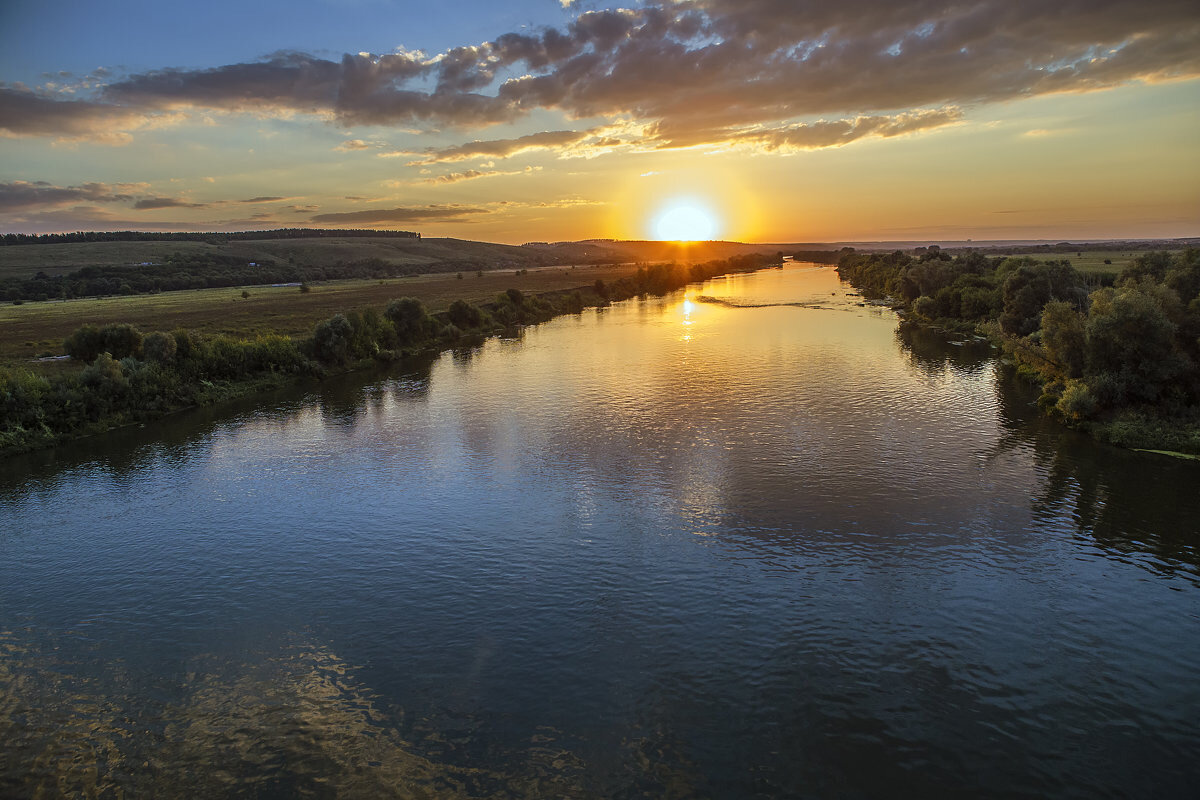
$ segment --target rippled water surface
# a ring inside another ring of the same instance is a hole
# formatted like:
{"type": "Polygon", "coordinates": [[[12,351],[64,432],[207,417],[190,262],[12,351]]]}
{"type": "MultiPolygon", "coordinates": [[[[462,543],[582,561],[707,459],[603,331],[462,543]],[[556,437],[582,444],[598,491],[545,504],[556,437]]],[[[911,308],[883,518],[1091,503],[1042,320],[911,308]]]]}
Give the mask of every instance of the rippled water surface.
{"type": "Polygon", "coordinates": [[[1099,446],[1037,417],[1027,390],[1007,379],[988,345],[900,331],[891,312],[866,306],[827,269],[795,264],[579,315],[388,373],[356,376],[269,398],[267,407],[198,412],[0,465],[0,795],[352,797],[1192,796],[1200,776],[1200,464],[1099,446]]]}

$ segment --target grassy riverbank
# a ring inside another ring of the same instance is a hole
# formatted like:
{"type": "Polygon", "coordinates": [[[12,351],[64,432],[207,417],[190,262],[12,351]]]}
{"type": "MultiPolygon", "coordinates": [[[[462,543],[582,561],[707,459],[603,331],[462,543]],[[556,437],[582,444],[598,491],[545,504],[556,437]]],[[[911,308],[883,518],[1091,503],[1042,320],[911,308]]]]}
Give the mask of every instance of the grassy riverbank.
{"type": "MultiPolygon", "coordinates": [[[[569,269],[534,276],[543,292],[528,292],[511,283],[534,272],[505,276],[508,287],[481,301],[482,285],[451,300],[445,284],[425,284],[432,306],[407,291],[413,284],[375,284],[371,296],[392,298],[382,308],[376,305],[335,314],[308,326],[304,334],[290,336],[259,321],[249,328],[217,319],[225,307],[248,304],[251,298],[220,301],[190,309],[167,303],[137,305],[149,320],[177,320],[193,312],[235,334],[180,327],[147,331],[126,319],[77,327],[60,343],[74,368],[50,372],[0,366],[0,454],[29,450],[197,405],[209,405],[300,380],[315,379],[420,352],[448,348],[518,326],[540,323],[559,315],[642,295],[660,295],[724,273],[753,270],[776,262],[773,256],[752,255],[688,266],[675,264],[625,269],[619,273],[577,270],[573,281],[569,269]]],[[[312,305],[284,318],[298,326],[320,306],[312,305]]],[[[460,288],[485,278],[450,279],[460,288]]],[[[349,289],[342,299],[358,296],[359,287],[349,289]]],[[[495,290],[496,274],[486,279],[495,290]]],[[[277,296],[266,301],[292,302],[277,296]]]]}
{"type": "Polygon", "coordinates": [[[0,305],[0,366],[21,367],[38,356],[63,355],[62,341],[82,324],[130,323],[145,331],[184,329],[243,338],[272,333],[292,337],[308,335],[317,322],[337,312],[384,305],[398,295],[419,298],[431,312],[445,311],[456,298],[477,304],[490,301],[500,292],[513,287],[530,294],[562,291],[592,284],[597,280],[612,283],[637,274],[638,264],[612,265],[540,268],[424,275],[402,278],[335,281],[310,285],[310,292],[301,292],[297,286],[255,286],[191,290],[153,294],[0,305]]]}
{"type": "Polygon", "coordinates": [[[1070,260],[1039,261],[1026,257],[988,258],[974,251],[952,257],[932,249],[922,253],[847,254],[839,263],[839,272],[869,297],[889,299],[913,321],[955,332],[985,333],[1001,346],[1016,371],[1044,387],[1038,406],[1067,424],[1086,431],[1103,441],[1129,448],[1200,454],[1200,250],[1137,255],[1116,277],[1077,269],[1070,260]]]}

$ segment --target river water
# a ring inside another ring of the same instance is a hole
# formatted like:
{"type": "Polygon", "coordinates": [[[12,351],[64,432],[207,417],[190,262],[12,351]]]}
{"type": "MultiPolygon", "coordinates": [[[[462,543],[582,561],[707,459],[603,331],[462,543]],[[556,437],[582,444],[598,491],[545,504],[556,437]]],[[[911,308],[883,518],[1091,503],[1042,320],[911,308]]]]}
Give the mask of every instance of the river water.
{"type": "Polygon", "coordinates": [[[1038,416],[1028,389],[1009,379],[986,343],[949,343],[933,332],[901,332],[891,311],[867,306],[829,269],[790,263],[787,268],[714,280],[667,297],[615,304],[374,376],[360,374],[219,411],[203,410],[0,464],[0,796],[140,797],[567,797],[1194,796],[1200,769],[1200,464],[1099,446],[1038,416]]]}

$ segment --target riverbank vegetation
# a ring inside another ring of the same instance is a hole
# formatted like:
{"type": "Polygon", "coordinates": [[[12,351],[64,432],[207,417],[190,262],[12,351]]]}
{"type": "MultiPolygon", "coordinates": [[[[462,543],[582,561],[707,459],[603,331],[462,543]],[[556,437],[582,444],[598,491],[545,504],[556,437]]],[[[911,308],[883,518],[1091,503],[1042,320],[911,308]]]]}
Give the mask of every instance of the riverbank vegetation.
{"type": "Polygon", "coordinates": [[[776,256],[750,255],[696,265],[669,264],[644,267],[609,282],[597,278],[591,285],[532,295],[512,287],[481,304],[458,298],[443,311],[431,313],[420,299],[397,296],[385,306],[340,312],[318,322],[308,336],[292,337],[266,332],[248,338],[205,334],[184,328],[145,332],[128,323],[85,324],[67,336],[62,346],[73,362],[86,365],[78,371],[46,375],[24,368],[0,368],[0,453],[20,452],[137,421],[152,419],[181,408],[211,404],[303,379],[314,379],[377,362],[389,362],[424,351],[449,348],[518,326],[540,323],[559,315],[638,296],[660,295],[721,274],[758,269],[776,262],[776,256]]]}
{"type": "Polygon", "coordinates": [[[921,252],[847,253],[839,260],[838,272],[871,299],[888,299],[917,323],[937,326],[951,332],[986,334],[1002,347],[1019,372],[1043,385],[1039,406],[1046,412],[1109,443],[1127,447],[1200,454],[1200,250],[1144,253],[1117,275],[1076,270],[1067,260],[1039,261],[1029,257],[988,258],[977,251],[951,256],[933,247],[921,252]]]}

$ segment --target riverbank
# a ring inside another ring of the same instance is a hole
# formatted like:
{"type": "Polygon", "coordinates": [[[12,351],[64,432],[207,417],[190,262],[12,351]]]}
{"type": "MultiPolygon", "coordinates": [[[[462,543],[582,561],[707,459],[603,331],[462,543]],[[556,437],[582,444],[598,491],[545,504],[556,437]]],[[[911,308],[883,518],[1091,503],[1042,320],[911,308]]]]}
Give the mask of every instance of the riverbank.
{"type": "Polygon", "coordinates": [[[400,295],[420,299],[431,312],[445,311],[457,298],[476,304],[486,303],[510,287],[531,295],[576,289],[600,280],[608,284],[636,275],[640,264],[628,263],[611,265],[492,270],[418,275],[399,278],[331,281],[309,284],[309,291],[301,292],[299,286],[246,286],[166,292],[129,296],[60,300],[0,306],[0,366],[23,366],[42,372],[48,368],[30,363],[34,358],[61,355],[63,340],[83,324],[129,323],[145,331],[183,328],[206,334],[245,338],[269,334],[297,337],[309,335],[316,323],[338,312],[383,305],[400,295]]]}
{"type": "Polygon", "coordinates": [[[260,330],[251,337],[208,333],[182,327],[146,332],[128,321],[79,326],[63,340],[62,348],[71,358],[68,366],[48,374],[24,368],[0,368],[0,455],[28,451],[132,423],[154,419],[188,407],[212,405],[305,379],[318,379],[425,352],[446,350],[515,328],[636,296],[662,295],[691,283],[733,272],[750,271],[775,264],[774,256],[744,256],[704,264],[639,266],[608,282],[598,277],[590,284],[530,294],[512,285],[481,304],[459,297],[432,311],[419,297],[399,296],[393,287],[388,306],[346,310],[316,323],[304,337],[260,330]]]}
{"type": "Polygon", "coordinates": [[[887,300],[910,322],[958,334],[985,335],[1002,349],[1015,374],[1042,387],[1038,404],[1042,411],[1104,442],[1127,448],[1179,454],[1200,454],[1200,251],[1150,253],[1137,257],[1117,276],[1077,271],[1069,261],[1040,262],[1029,258],[988,258],[975,251],[953,257],[932,249],[921,252],[846,254],[839,262],[838,272],[868,297],[887,300]]]}

